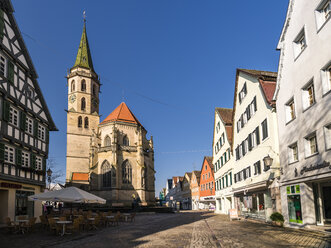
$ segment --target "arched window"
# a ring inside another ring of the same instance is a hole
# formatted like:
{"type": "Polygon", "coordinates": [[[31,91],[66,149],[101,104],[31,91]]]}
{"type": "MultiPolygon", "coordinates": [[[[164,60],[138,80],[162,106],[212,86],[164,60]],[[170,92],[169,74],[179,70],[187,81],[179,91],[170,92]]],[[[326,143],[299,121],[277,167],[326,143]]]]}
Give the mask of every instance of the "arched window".
{"type": "Polygon", "coordinates": [[[125,184],[131,184],[132,182],[132,169],[131,165],[128,160],[125,160],[122,165],[122,182],[125,184]]]}
{"type": "Polygon", "coordinates": [[[81,82],[81,91],[85,92],[86,90],[86,81],[83,79],[81,82]]]}
{"type": "Polygon", "coordinates": [[[106,159],[103,163],[101,168],[102,172],[102,186],[105,187],[115,187],[116,185],[116,171],[114,167],[110,165],[108,161],[106,159]]]}
{"type": "Polygon", "coordinates": [[[141,172],[142,173],[141,180],[141,184],[142,188],[145,188],[147,185],[147,169],[146,164],[143,165],[145,165],[141,172]]]}
{"type": "Polygon", "coordinates": [[[81,110],[85,110],[86,108],[86,101],[84,97],[81,99],[81,110]]]}
{"type": "Polygon", "coordinates": [[[78,118],[78,127],[82,127],[82,118],[80,115],[78,118]]]}
{"type": "Polygon", "coordinates": [[[129,146],[129,140],[127,136],[125,135],[123,138],[123,145],[125,146],[129,146]]]}
{"type": "Polygon", "coordinates": [[[89,122],[88,117],[85,117],[84,122],[84,128],[88,128],[89,126],[89,122]]]}
{"type": "Polygon", "coordinates": [[[71,83],[71,92],[74,92],[75,90],[75,83],[74,79],[71,83]]]}
{"type": "Polygon", "coordinates": [[[109,136],[107,135],[105,138],[104,142],[104,146],[107,147],[111,146],[111,140],[109,136]]]}
{"type": "Polygon", "coordinates": [[[93,95],[97,95],[97,89],[96,85],[93,85],[92,91],[93,95]]]}

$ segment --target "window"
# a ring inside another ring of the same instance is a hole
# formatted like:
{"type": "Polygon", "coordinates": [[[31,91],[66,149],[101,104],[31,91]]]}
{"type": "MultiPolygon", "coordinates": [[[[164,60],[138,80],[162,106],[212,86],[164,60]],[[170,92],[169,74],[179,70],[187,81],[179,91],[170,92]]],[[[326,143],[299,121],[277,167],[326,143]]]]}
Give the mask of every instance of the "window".
{"type": "Polygon", "coordinates": [[[243,100],[247,93],[247,90],[246,81],[243,86],[243,87],[239,93],[239,101],[241,105],[242,100],[243,100]]]}
{"type": "Polygon", "coordinates": [[[297,143],[295,143],[293,144],[288,147],[289,149],[289,163],[292,163],[298,161],[298,148],[297,143]]]}
{"type": "Polygon", "coordinates": [[[24,215],[28,215],[29,217],[33,217],[34,215],[34,202],[32,201],[28,201],[28,196],[35,194],[34,192],[28,191],[24,191],[16,190],[15,207],[15,215],[17,216],[24,215]]]}
{"type": "Polygon", "coordinates": [[[75,83],[74,79],[71,83],[71,92],[74,92],[75,90],[75,83]]]}
{"type": "Polygon", "coordinates": [[[6,59],[1,53],[0,56],[0,74],[1,76],[5,76],[6,74],[6,59]]]}
{"type": "Polygon", "coordinates": [[[81,82],[81,91],[85,92],[86,90],[86,81],[83,79],[81,82]]]}
{"type": "Polygon", "coordinates": [[[31,118],[27,117],[26,118],[25,131],[30,134],[33,134],[33,120],[31,118]]]}
{"type": "Polygon", "coordinates": [[[92,92],[95,97],[97,94],[97,89],[96,85],[93,85],[92,92]]]}
{"type": "Polygon", "coordinates": [[[307,46],[305,34],[304,29],[302,29],[294,41],[294,55],[296,59],[307,46]]]}
{"type": "Polygon", "coordinates": [[[9,119],[9,123],[10,123],[15,126],[18,127],[18,110],[17,110],[11,106],[10,107],[9,119]]]}
{"type": "Polygon", "coordinates": [[[328,20],[329,20],[331,12],[331,1],[329,0],[324,0],[326,1],[322,1],[320,5],[319,5],[315,11],[316,18],[317,24],[317,28],[320,29],[324,24],[328,20]]]}
{"type": "Polygon", "coordinates": [[[260,161],[257,161],[254,165],[254,175],[258,175],[261,174],[261,165],[260,161]]]}
{"type": "Polygon", "coordinates": [[[216,133],[218,133],[220,129],[220,122],[218,122],[216,128],[216,133]]]}
{"type": "Polygon", "coordinates": [[[46,130],[45,127],[39,124],[38,125],[38,138],[41,140],[45,141],[45,134],[46,130]]]}
{"type": "Polygon", "coordinates": [[[80,115],[78,118],[78,127],[82,127],[82,118],[80,115]]]}
{"type": "Polygon", "coordinates": [[[42,158],[38,156],[36,156],[36,165],[35,169],[41,171],[43,169],[42,162],[42,158]]]}
{"type": "Polygon", "coordinates": [[[29,167],[30,163],[30,156],[28,152],[26,152],[22,151],[22,167],[29,167]]]}
{"type": "Polygon", "coordinates": [[[210,178],[210,172],[208,172],[208,178],[210,178]]]}
{"type": "Polygon", "coordinates": [[[111,146],[111,140],[109,136],[107,135],[105,138],[104,142],[104,146],[107,147],[111,146]]]}
{"type": "Polygon", "coordinates": [[[81,99],[81,110],[83,110],[83,112],[86,108],[86,101],[84,97],[81,99]]]}
{"type": "Polygon", "coordinates": [[[316,137],[316,133],[313,133],[309,135],[305,138],[305,145],[306,155],[307,157],[314,154],[318,153],[317,141],[316,137]]]}
{"type": "Polygon", "coordinates": [[[266,139],[268,136],[268,128],[267,119],[265,119],[262,123],[262,140],[266,139]]]}
{"type": "Polygon", "coordinates": [[[288,122],[296,118],[295,109],[294,99],[293,98],[285,105],[286,121],[287,122],[288,122]]]}
{"type": "Polygon", "coordinates": [[[85,117],[84,120],[84,128],[88,128],[89,126],[89,122],[88,117],[85,117]]]}
{"type": "Polygon", "coordinates": [[[331,90],[331,66],[329,63],[329,65],[325,67],[325,68],[321,70],[321,74],[322,84],[323,94],[325,94],[331,90]]]}
{"type": "Polygon", "coordinates": [[[313,83],[309,83],[306,87],[302,89],[302,93],[303,107],[304,110],[308,108],[314,104],[315,102],[314,89],[314,85],[313,83]]]}
{"type": "Polygon", "coordinates": [[[102,186],[105,187],[115,187],[116,185],[116,171],[114,167],[110,165],[108,161],[104,161],[101,168],[102,172],[102,186]]]}
{"type": "Polygon", "coordinates": [[[131,184],[132,182],[132,168],[128,160],[124,161],[124,162],[122,166],[122,182],[125,184],[131,184]]]}
{"type": "Polygon", "coordinates": [[[15,149],[12,147],[5,145],[5,148],[4,161],[10,163],[14,164],[15,162],[15,156],[14,158],[15,149]]]}
{"type": "Polygon", "coordinates": [[[123,145],[125,146],[129,146],[129,140],[127,136],[125,135],[123,138],[123,145]]]}
{"type": "Polygon", "coordinates": [[[329,149],[331,149],[331,124],[330,124],[326,126],[325,125],[324,129],[325,141],[327,151],[329,149]]]}

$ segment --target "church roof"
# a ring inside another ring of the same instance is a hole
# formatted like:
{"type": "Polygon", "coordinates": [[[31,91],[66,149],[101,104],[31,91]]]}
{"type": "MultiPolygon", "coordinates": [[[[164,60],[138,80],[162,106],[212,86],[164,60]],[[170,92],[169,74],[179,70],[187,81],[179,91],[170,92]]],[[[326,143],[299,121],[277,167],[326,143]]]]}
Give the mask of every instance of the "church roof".
{"type": "Polygon", "coordinates": [[[86,28],[86,23],[84,20],[84,23],[83,30],[79,47],[77,54],[76,60],[74,65],[73,68],[78,67],[82,67],[94,71],[91,54],[90,51],[87,37],[86,28]]]}
{"type": "Polygon", "coordinates": [[[131,111],[128,107],[123,101],[115,110],[104,119],[101,123],[102,124],[109,122],[113,122],[116,121],[130,123],[136,124],[142,126],[138,120],[131,111]]]}

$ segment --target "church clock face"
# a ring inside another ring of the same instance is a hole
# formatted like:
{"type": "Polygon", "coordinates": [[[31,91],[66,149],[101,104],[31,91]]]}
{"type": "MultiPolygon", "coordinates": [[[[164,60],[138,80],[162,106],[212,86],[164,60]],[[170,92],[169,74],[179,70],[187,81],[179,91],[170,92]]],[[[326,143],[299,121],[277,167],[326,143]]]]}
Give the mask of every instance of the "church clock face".
{"type": "Polygon", "coordinates": [[[74,103],[76,99],[76,95],[71,95],[69,98],[70,103],[74,103]]]}

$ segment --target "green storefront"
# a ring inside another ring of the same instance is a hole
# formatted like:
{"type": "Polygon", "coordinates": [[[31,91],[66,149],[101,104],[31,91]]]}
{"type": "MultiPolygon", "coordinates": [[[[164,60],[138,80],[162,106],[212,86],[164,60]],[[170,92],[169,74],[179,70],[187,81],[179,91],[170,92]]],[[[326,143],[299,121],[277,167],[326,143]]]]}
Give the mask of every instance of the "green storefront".
{"type": "Polygon", "coordinates": [[[288,208],[289,222],[292,223],[298,223],[302,224],[303,223],[302,216],[301,202],[300,189],[300,185],[298,184],[299,185],[295,185],[287,186],[286,188],[287,196],[288,208]]]}

